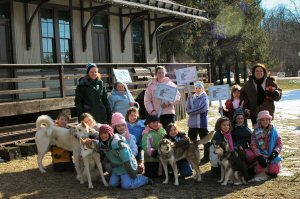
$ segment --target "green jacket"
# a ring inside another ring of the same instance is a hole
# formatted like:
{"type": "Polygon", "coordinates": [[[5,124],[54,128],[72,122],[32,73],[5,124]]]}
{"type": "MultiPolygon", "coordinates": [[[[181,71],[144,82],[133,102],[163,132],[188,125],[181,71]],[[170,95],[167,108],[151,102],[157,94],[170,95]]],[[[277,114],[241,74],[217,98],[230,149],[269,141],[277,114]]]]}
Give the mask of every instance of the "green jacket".
{"type": "Polygon", "coordinates": [[[165,129],[161,127],[158,131],[151,129],[147,126],[145,130],[143,131],[142,144],[142,148],[144,151],[144,161],[147,162],[159,162],[159,157],[157,156],[155,157],[151,157],[155,150],[156,151],[156,155],[158,149],[160,140],[166,135],[166,133],[165,129]]]}
{"type": "MultiPolygon", "coordinates": [[[[109,150],[105,152],[106,156],[109,160],[112,166],[112,173],[116,175],[122,175],[127,173],[132,177],[134,178],[137,174],[137,162],[125,138],[125,137],[122,136],[118,134],[115,134],[113,138],[108,142],[108,148],[109,150]]],[[[100,151],[101,149],[101,144],[100,146],[100,151]]]]}
{"type": "Polygon", "coordinates": [[[79,118],[81,114],[87,112],[91,114],[98,123],[110,123],[111,121],[111,111],[109,103],[107,97],[107,93],[106,89],[103,85],[103,81],[99,79],[94,80],[94,81],[86,77],[84,77],[80,79],[75,92],[75,104],[77,112],[79,118]]]}

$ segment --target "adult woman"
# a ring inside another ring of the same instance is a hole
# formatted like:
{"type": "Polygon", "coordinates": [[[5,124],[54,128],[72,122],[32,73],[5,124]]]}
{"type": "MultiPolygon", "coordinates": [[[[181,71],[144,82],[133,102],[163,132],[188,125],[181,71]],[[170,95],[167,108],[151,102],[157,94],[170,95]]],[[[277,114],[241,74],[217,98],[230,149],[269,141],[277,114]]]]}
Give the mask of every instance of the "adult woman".
{"type": "Polygon", "coordinates": [[[253,125],[256,124],[257,113],[263,110],[268,110],[272,117],[274,118],[274,112],[275,110],[274,101],[280,101],[282,94],[282,90],[278,87],[273,78],[269,77],[265,65],[261,64],[256,64],[252,70],[252,74],[249,79],[244,85],[241,90],[242,95],[246,99],[248,103],[247,103],[249,107],[244,107],[250,110],[250,117],[253,125]]]}
{"type": "Polygon", "coordinates": [[[82,113],[87,112],[91,114],[98,123],[110,123],[111,119],[111,111],[109,103],[107,97],[107,93],[106,89],[103,85],[103,81],[101,80],[101,76],[98,71],[98,67],[94,63],[90,63],[86,65],[86,69],[87,67],[86,76],[80,79],[76,89],[75,102],[76,109],[79,119],[82,113]]]}
{"type": "Polygon", "coordinates": [[[155,72],[156,78],[154,79],[149,83],[145,93],[144,100],[144,104],[148,114],[153,115],[157,115],[159,112],[161,106],[162,108],[162,112],[160,116],[160,121],[165,129],[166,129],[169,124],[175,122],[175,111],[174,104],[180,101],[180,94],[178,91],[176,97],[175,102],[166,101],[162,102],[162,100],[157,98],[155,94],[158,84],[165,84],[173,87],[177,87],[177,85],[172,82],[169,78],[164,75],[166,75],[166,71],[165,67],[161,66],[157,66],[155,70],[155,72]]]}

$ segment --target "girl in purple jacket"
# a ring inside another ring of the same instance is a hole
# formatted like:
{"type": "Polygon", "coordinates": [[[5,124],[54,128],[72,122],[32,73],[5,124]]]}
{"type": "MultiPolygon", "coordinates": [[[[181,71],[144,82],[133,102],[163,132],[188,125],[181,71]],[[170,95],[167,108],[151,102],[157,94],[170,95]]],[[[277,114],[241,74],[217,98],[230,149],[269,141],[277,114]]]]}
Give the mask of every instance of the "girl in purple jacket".
{"type": "MultiPolygon", "coordinates": [[[[200,139],[204,138],[208,133],[208,118],[209,104],[209,100],[207,95],[204,90],[204,86],[202,82],[198,81],[194,83],[195,91],[195,93],[191,96],[188,97],[187,102],[186,109],[189,116],[188,124],[189,128],[188,135],[191,141],[193,141],[197,140],[197,136],[199,135],[200,139]],[[191,104],[191,102],[193,104],[193,108],[191,104]]],[[[204,157],[201,161],[201,163],[205,163],[209,162],[209,151],[210,143],[208,143],[204,145],[204,157]]]]}

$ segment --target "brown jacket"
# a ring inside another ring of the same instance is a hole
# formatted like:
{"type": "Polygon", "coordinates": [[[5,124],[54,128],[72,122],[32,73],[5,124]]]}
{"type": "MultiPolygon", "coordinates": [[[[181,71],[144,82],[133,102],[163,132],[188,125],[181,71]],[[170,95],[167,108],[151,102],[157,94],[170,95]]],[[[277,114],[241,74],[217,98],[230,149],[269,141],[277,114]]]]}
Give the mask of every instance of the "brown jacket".
{"type": "Polygon", "coordinates": [[[246,101],[248,102],[246,107],[244,108],[250,110],[250,117],[253,125],[254,123],[255,125],[258,112],[264,110],[268,110],[269,112],[272,116],[274,119],[274,114],[275,108],[274,101],[278,101],[281,99],[282,95],[282,90],[278,87],[273,78],[269,77],[266,78],[263,84],[264,89],[270,86],[274,87],[279,91],[280,95],[277,97],[273,98],[269,97],[265,97],[262,105],[258,106],[257,105],[257,90],[256,85],[253,80],[250,76],[249,79],[244,85],[241,90],[241,93],[246,101]]]}

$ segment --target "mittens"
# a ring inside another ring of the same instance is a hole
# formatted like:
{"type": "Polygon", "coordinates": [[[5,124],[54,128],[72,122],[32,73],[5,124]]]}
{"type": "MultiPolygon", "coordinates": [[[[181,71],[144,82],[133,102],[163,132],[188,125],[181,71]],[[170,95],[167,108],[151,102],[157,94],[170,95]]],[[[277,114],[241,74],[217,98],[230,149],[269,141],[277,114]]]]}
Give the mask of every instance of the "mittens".
{"type": "Polygon", "coordinates": [[[264,157],[263,156],[259,156],[256,158],[259,164],[264,168],[265,168],[269,165],[268,164],[264,157]]]}
{"type": "Polygon", "coordinates": [[[268,158],[268,160],[274,160],[278,155],[278,153],[275,149],[268,158]]]}

